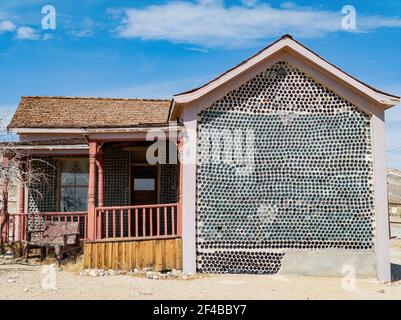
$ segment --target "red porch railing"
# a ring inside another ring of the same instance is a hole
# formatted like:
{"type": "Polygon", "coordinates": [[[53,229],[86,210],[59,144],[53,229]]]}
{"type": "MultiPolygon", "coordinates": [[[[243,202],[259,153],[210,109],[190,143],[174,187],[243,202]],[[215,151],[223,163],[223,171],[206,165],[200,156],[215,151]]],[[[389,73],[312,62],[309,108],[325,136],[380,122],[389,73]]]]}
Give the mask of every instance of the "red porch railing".
{"type": "Polygon", "coordinates": [[[181,214],[178,203],[172,204],[144,205],[117,207],[100,207],[96,208],[96,240],[131,239],[161,239],[179,237],[181,236],[181,214]]]}
{"type": "MultiPolygon", "coordinates": [[[[95,218],[96,240],[133,239],[131,240],[150,239],[163,239],[168,238],[181,237],[182,224],[180,208],[178,203],[172,204],[141,205],[133,206],[97,207],[95,218]]],[[[75,222],[79,222],[80,238],[84,240],[88,238],[88,212],[47,212],[45,213],[26,213],[10,214],[7,223],[5,238],[7,242],[13,242],[27,239],[27,231],[33,231],[41,229],[46,221],[75,222]]]]}
{"type": "Polygon", "coordinates": [[[27,231],[41,230],[41,229],[46,221],[73,222],[79,222],[80,238],[85,240],[87,237],[87,212],[47,212],[45,213],[27,213],[11,214],[9,215],[8,226],[6,229],[6,240],[13,242],[27,239],[27,231]]]}

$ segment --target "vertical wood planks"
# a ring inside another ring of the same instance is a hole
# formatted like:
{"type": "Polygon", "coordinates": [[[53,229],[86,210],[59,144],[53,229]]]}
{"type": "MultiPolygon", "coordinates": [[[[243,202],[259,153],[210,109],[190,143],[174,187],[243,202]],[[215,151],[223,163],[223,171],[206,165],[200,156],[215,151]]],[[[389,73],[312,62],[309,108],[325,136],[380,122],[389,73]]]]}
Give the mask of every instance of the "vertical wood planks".
{"type": "Polygon", "coordinates": [[[182,251],[180,238],[174,238],[172,239],[142,240],[130,241],[98,242],[86,242],[84,245],[84,268],[114,269],[129,270],[136,268],[150,267],[156,271],[169,270],[174,269],[182,269],[182,251]]]}

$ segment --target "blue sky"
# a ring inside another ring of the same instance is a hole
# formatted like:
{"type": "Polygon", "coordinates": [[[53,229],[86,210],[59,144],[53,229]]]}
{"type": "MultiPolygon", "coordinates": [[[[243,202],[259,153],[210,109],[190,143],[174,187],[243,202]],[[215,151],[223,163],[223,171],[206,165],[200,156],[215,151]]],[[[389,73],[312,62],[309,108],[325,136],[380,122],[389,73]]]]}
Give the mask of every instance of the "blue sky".
{"type": "MultiPolygon", "coordinates": [[[[21,96],[30,95],[104,96],[113,97],[170,98],[172,94],[196,87],[243,60],[287,32],[328,60],[361,80],[390,93],[401,95],[401,0],[369,1],[288,1],[238,0],[156,1],[84,0],[78,1],[0,0],[0,112],[11,114],[15,109],[21,96]],[[341,26],[341,10],[344,5],[351,5],[357,10],[356,30],[344,30],[341,26]],[[44,30],[41,25],[43,15],[41,11],[44,5],[53,5],[56,10],[56,30],[44,30]]],[[[388,165],[401,169],[401,105],[386,112],[387,122],[386,128],[388,165]]]]}

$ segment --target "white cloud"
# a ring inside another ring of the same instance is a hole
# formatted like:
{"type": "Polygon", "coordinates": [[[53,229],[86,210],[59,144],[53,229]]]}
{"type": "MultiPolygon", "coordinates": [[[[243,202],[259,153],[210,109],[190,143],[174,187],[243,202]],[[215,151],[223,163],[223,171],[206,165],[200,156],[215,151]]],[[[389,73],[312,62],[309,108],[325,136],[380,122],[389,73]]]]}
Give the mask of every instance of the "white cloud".
{"type": "MultiPolygon", "coordinates": [[[[15,39],[24,40],[38,40],[40,37],[36,30],[30,27],[26,26],[17,25],[9,19],[5,13],[0,11],[0,24],[0,34],[4,32],[9,32],[15,35],[15,39]]],[[[14,18],[15,20],[15,15],[14,18]]]]}
{"type": "Polygon", "coordinates": [[[23,27],[18,27],[16,34],[16,38],[22,40],[35,40],[39,39],[39,36],[33,28],[29,27],[21,26],[23,27]]]}
{"type": "Polygon", "coordinates": [[[293,9],[297,7],[297,5],[295,3],[291,2],[285,2],[281,4],[280,7],[286,9],[293,9]]]}
{"type": "MultiPolygon", "coordinates": [[[[300,7],[291,2],[287,2],[279,8],[275,8],[265,3],[252,0],[243,0],[241,5],[228,5],[219,0],[201,0],[195,2],[174,1],[159,5],[153,5],[136,9],[127,9],[117,31],[119,36],[125,38],[138,38],[144,40],[165,40],[177,43],[184,43],[207,47],[234,47],[251,46],[269,37],[275,37],[287,33],[300,37],[318,37],[330,33],[345,31],[341,28],[341,8],[337,11],[331,11],[306,7],[300,7]]],[[[401,28],[401,19],[396,17],[370,16],[359,16],[357,11],[357,32],[365,32],[380,28],[401,28]]]]}
{"type": "Polygon", "coordinates": [[[208,50],[203,48],[195,47],[187,47],[186,49],[190,51],[205,53],[207,53],[210,51],[208,50]]]}
{"type": "Polygon", "coordinates": [[[258,4],[259,1],[257,0],[241,0],[242,4],[247,7],[252,7],[258,4]]]}
{"type": "Polygon", "coordinates": [[[111,8],[107,8],[106,11],[106,15],[113,20],[117,20],[121,18],[124,14],[124,10],[120,8],[117,8],[113,7],[111,8]]]}
{"type": "Polygon", "coordinates": [[[44,34],[42,38],[42,40],[46,41],[49,40],[53,39],[53,35],[51,34],[47,34],[49,33],[45,34],[44,34]]]}
{"type": "Polygon", "coordinates": [[[0,32],[11,32],[15,30],[16,28],[15,24],[11,21],[7,20],[0,22],[0,32]]]}
{"type": "Polygon", "coordinates": [[[223,0],[198,0],[198,2],[200,5],[207,6],[213,6],[217,5],[219,6],[223,5],[223,0]]]}
{"type": "Polygon", "coordinates": [[[90,37],[93,35],[96,28],[96,24],[92,19],[85,17],[83,20],[76,29],[72,30],[72,35],[76,36],[77,37],[90,37]]]}

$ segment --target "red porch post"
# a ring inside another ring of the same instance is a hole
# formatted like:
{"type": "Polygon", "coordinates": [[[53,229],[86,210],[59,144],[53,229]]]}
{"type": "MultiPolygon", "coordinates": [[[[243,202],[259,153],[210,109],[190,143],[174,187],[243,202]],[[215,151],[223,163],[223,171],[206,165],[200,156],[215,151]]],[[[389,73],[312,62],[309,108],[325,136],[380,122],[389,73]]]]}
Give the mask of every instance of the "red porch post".
{"type": "Polygon", "coordinates": [[[101,207],[104,205],[104,187],[103,168],[103,152],[100,150],[99,150],[96,163],[98,171],[98,206],[101,207]]]}
{"type": "Polygon", "coordinates": [[[183,165],[182,161],[183,159],[182,155],[183,147],[183,138],[180,138],[177,145],[178,156],[179,176],[179,197],[177,223],[177,234],[180,238],[182,235],[182,195],[183,187],[182,189],[183,183],[183,165]]]}
{"type": "Polygon", "coordinates": [[[95,182],[96,170],[96,156],[98,144],[96,141],[89,141],[89,178],[88,201],[88,215],[87,224],[88,232],[87,234],[88,240],[95,240],[96,236],[96,223],[95,200],[95,186],[96,180],[95,182]]]}
{"type": "MultiPolygon", "coordinates": [[[[3,182],[2,195],[3,207],[2,207],[0,223],[1,227],[1,241],[4,242],[8,242],[9,215],[8,208],[8,190],[9,180],[7,174],[8,173],[5,173],[4,181],[3,182]]],[[[7,172],[7,168],[9,164],[9,157],[7,156],[3,156],[3,165],[4,171],[7,172]]]]}
{"type": "MultiPolygon", "coordinates": [[[[22,241],[24,236],[24,224],[25,220],[23,215],[25,210],[25,185],[21,178],[21,181],[19,181],[19,191],[18,189],[19,195],[19,200],[18,212],[19,216],[18,223],[18,228],[19,240],[22,241]]],[[[20,169],[21,171],[26,169],[24,164],[21,164],[21,168],[20,169]]]]}
{"type": "MultiPolygon", "coordinates": [[[[103,172],[103,154],[101,149],[101,145],[100,144],[97,151],[97,155],[96,164],[98,172],[98,207],[102,207],[104,203],[103,198],[104,198],[103,193],[104,195],[103,172]]],[[[100,238],[102,234],[102,232],[101,217],[97,217],[96,234],[97,237],[100,238]]]]}

